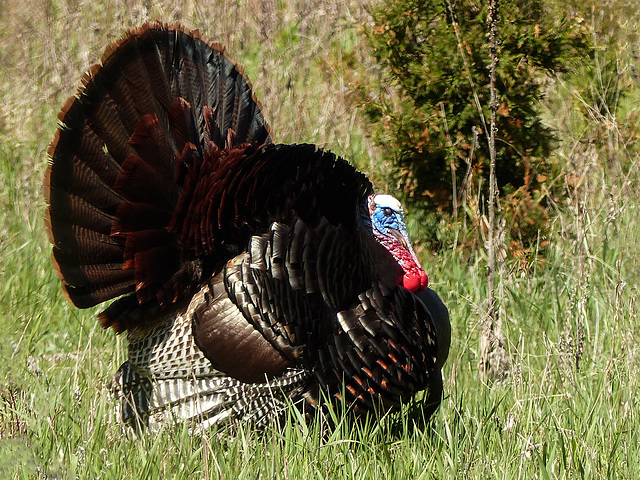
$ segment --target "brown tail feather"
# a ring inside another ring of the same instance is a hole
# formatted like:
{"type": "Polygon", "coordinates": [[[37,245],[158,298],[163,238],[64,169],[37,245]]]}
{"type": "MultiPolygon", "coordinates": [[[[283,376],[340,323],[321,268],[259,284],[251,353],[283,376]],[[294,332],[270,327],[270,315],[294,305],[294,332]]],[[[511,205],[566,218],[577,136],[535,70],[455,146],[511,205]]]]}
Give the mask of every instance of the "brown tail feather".
{"type": "MultiPolygon", "coordinates": [[[[101,65],[95,65],[84,75],[78,95],[65,103],[59,116],[61,123],[48,151],[51,161],[44,183],[48,208],[45,222],[53,248],[54,263],[70,300],[79,307],[87,307],[136,290],[139,304],[149,301],[160,304],[177,300],[186,278],[193,279],[199,267],[183,264],[191,256],[180,249],[179,232],[171,233],[172,218],[184,187],[180,182],[185,179],[180,154],[186,149],[194,149],[200,159],[213,144],[222,149],[230,138],[239,143],[269,144],[270,135],[248,81],[241,70],[224,55],[222,46],[204,41],[198,32],[190,32],[179,26],[150,23],[132,30],[105,50],[101,65]],[[149,231],[153,231],[154,241],[148,242],[149,231]],[[231,128],[236,136],[227,136],[231,128]]],[[[131,301],[113,310],[121,320],[100,317],[103,323],[122,331],[125,321],[123,315],[132,315],[131,301]]]]}

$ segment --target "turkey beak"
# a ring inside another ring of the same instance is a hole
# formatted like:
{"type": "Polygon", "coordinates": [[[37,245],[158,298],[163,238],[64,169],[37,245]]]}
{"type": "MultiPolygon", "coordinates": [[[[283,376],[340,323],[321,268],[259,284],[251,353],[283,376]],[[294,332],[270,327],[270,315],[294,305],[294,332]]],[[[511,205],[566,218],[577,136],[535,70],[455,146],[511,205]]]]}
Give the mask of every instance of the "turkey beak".
{"type": "Polygon", "coordinates": [[[416,266],[420,269],[422,268],[418,259],[411,245],[411,243],[406,230],[398,230],[389,228],[388,230],[391,236],[397,239],[401,244],[409,253],[416,266]]]}
{"type": "Polygon", "coordinates": [[[399,230],[388,228],[388,233],[401,243],[402,246],[406,249],[411,250],[409,242],[407,237],[404,233],[399,230]]]}

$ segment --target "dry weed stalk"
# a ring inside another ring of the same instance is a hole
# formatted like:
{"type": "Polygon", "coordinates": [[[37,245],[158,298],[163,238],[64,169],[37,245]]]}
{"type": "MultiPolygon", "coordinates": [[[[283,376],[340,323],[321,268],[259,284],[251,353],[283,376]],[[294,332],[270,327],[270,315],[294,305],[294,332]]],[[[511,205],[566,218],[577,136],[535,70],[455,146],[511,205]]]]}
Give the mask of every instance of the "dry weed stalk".
{"type": "Polygon", "coordinates": [[[496,207],[498,199],[498,193],[496,175],[496,153],[495,142],[497,127],[496,123],[497,101],[497,95],[495,83],[498,58],[497,44],[498,40],[497,36],[499,13],[499,0],[490,0],[488,19],[491,64],[490,71],[490,93],[491,97],[490,106],[491,111],[489,137],[490,165],[490,177],[488,210],[489,214],[488,240],[488,261],[489,265],[488,286],[489,293],[486,306],[486,315],[480,335],[480,372],[490,379],[500,379],[505,377],[509,370],[509,360],[506,352],[504,336],[502,330],[502,320],[500,316],[495,294],[496,286],[496,251],[498,247],[496,233],[496,207]]]}

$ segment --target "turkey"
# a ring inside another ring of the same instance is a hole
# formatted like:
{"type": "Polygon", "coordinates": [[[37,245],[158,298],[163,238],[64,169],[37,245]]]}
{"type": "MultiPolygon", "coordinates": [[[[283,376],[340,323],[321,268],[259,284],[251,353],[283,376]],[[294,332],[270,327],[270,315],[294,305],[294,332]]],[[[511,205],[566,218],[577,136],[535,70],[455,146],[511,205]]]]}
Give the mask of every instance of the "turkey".
{"type": "Polygon", "coordinates": [[[359,413],[390,410],[426,389],[428,416],[438,407],[442,394],[442,366],[448,355],[450,333],[447,309],[433,291],[427,288],[427,277],[409,244],[401,204],[390,195],[376,194],[367,178],[340,157],[311,145],[276,145],[244,72],[226,56],[223,48],[180,26],[151,23],[131,30],[106,50],[100,63],[87,70],[77,95],[65,102],[59,115],[60,126],[48,150],[50,161],[45,180],[46,226],[52,246],[52,261],[66,296],[76,307],[86,308],[113,300],[97,317],[102,326],[127,335],[128,359],[119,369],[113,382],[120,422],[153,428],[169,422],[188,421],[203,427],[233,421],[261,422],[294,404],[309,414],[333,402],[341,402],[359,413]]]}

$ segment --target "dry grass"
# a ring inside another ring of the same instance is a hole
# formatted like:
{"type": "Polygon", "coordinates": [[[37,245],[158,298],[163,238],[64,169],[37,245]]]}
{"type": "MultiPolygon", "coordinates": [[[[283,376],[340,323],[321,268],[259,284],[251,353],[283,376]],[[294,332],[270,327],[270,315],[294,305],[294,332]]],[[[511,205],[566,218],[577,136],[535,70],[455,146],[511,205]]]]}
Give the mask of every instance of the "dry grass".
{"type": "Polygon", "coordinates": [[[348,92],[339,58],[341,54],[359,46],[358,28],[368,20],[364,0],[275,2],[254,0],[245,2],[227,0],[212,3],[184,2],[178,8],[174,2],[77,2],[28,0],[24,2],[6,1],[0,22],[0,48],[3,53],[0,62],[4,74],[0,81],[2,104],[0,127],[16,141],[23,142],[39,138],[43,145],[47,143],[55,118],[52,114],[67,96],[73,94],[82,73],[99,59],[105,47],[129,27],[149,20],[160,19],[168,23],[178,21],[191,28],[198,28],[208,39],[224,44],[233,58],[245,67],[264,106],[278,142],[313,142],[344,154],[350,153],[355,113],[345,110],[344,95],[348,92]]]}

